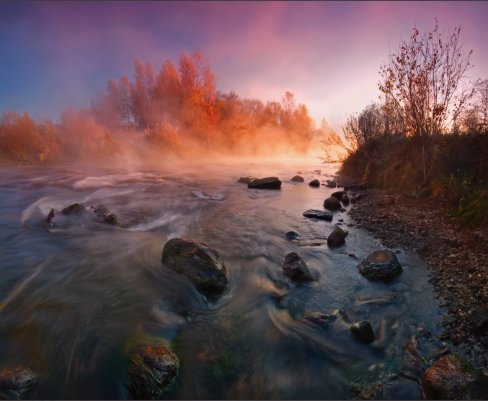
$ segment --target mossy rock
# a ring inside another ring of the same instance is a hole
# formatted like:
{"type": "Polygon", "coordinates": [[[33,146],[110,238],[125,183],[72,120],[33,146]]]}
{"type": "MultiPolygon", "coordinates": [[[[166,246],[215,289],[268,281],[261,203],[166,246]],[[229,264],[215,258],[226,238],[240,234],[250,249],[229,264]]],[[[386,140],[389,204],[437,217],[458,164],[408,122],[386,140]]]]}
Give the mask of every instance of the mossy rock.
{"type": "Polygon", "coordinates": [[[174,381],[177,375],[179,367],[179,360],[177,356],[171,349],[169,344],[166,340],[159,338],[147,338],[134,341],[128,343],[123,352],[129,359],[127,370],[128,374],[128,381],[127,386],[132,396],[136,399],[162,399],[169,387],[174,381]]]}
{"type": "Polygon", "coordinates": [[[38,377],[32,370],[21,367],[16,367],[14,368],[7,368],[0,370],[0,399],[25,399],[28,394],[32,391],[38,381],[38,377]]]}
{"type": "Polygon", "coordinates": [[[373,252],[366,258],[359,263],[358,268],[360,273],[369,279],[384,280],[389,280],[396,277],[402,273],[403,269],[395,254],[388,250],[377,250],[373,252]]]}
{"type": "Polygon", "coordinates": [[[225,289],[227,284],[226,269],[224,264],[216,250],[210,248],[205,244],[187,239],[175,238],[167,242],[164,246],[162,254],[162,261],[165,266],[187,277],[197,288],[200,291],[206,295],[215,295],[220,293],[225,289]]]}

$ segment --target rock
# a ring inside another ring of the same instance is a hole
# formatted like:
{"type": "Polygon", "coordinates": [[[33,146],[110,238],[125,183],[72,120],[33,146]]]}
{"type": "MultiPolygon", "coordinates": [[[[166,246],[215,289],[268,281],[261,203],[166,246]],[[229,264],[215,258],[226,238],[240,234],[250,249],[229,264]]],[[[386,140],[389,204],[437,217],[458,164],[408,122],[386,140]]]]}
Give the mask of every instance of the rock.
{"type": "Polygon", "coordinates": [[[255,179],[252,181],[248,183],[248,188],[257,189],[274,189],[279,190],[281,187],[281,181],[276,177],[264,177],[266,178],[259,179],[255,179]]]}
{"type": "Polygon", "coordinates": [[[225,288],[227,284],[226,270],[223,262],[215,250],[202,243],[186,239],[175,238],[168,241],[164,246],[162,254],[162,261],[165,266],[185,276],[196,286],[198,290],[207,295],[214,295],[222,292],[225,288]]]}
{"type": "Polygon", "coordinates": [[[363,197],[363,195],[361,194],[355,194],[351,197],[350,202],[350,203],[354,204],[355,203],[362,199],[363,197]]]}
{"type": "Polygon", "coordinates": [[[371,325],[368,321],[358,321],[360,322],[353,323],[351,326],[351,330],[354,335],[361,341],[365,343],[370,343],[374,341],[375,337],[371,325]]]}
{"type": "Polygon", "coordinates": [[[101,204],[96,206],[91,206],[91,207],[94,211],[95,215],[96,214],[105,222],[112,225],[119,225],[119,223],[116,215],[110,211],[107,207],[101,204]]]}
{"type": "Polygon", "coordinates": [[[483,376],[481,372],[474,369],[465,361],[458,356],[453,354],[449,354],[442,357],[434,363],[431,367],[427,368],[424,374],[422,382],[422,389],[424,394],[424,398],[431,399],[486,399],[488,392],[487,378],[483,376]]]}
{"type": "Polygon", "coordinates": [[[378,250],[373,252],[360,262],[358,266],[359,272],[366,277],[370,279],[386,280],[394,278],[401,274],[403,270],[395,254],[388,250],[378,250]]]}
{"type": "Polygon", "coordinates": [[[0,399],[25,399],[27,394],[33,389],[38,379],[37,375],[29,369],[21,367],[14,368],[7,368],[0,371],[0,399]]]}
{"type": "Polygon", "coordinates": [[[296,182],[304,182],[304,178],[298,175],[294,176],[291,180],[291,181],[296,182]]]}
{"type": "Polygon", "coordinates": [[[344,193],[342,197],[342,200],[341,200],[344,206],[345,204],[345,206],[349,205],[350,201],[349,196],[348,197],[347,193],[344,193]]]}
{"type": "Polygon", "coordinates": [[[314,312],[307,314],[302,318],[305,320],[310,321],[310,322],[321,326],[334,321],[339,318],[344,318],[342,319],[347,320],[346,316],[344,312],[336,308],[331,314],[326,314],[322,312],[314,312]]]}
{"type": "Polygon", "coordinates": [[[256,179],[257,178],[250,176],[246,176],[248,177],[240,177],[237,182],[242,183],[248,184],[256,179]]]}
{"type": "Polygon", "coordinates": [[[77,213],[79,213],[85,211],[85,207],[82,205],[78,203],[74,203],[76,204],[73,204],[64,208],[61,212],[66,215],[77,213]]]}
{"type": "Polygon", "coordinates": [[[335,180],[326,180],[326,187],[332,188],[336,188],[337,186],[337,181],[335,180]]]}
{"type": "Polygon", "coordinates": [[[290,231],[285,234],[287,240],[294,240],[298,238],[299,236],[300,235],[296,232],[294,231],[290,231]]]}
{"type": "Polygon", "coordinates": [[[55,216],[54,208],[53,210],[52,208],[48,215],[45,221],[45,225],[48,227],[53,227],[55,224],[53,220],[55,216]]]}
{"type": "Polygon", "coordinates": [[[340,210],[342,206],[341,205],[340,201],[335,197],[330,197],[324,200],[324,208],[329,210],[334,211],[340,210]]]}
{"type": "Polygon", "coordinates": [[[333,217],[332,213],[318,210],[309,209],[303,213],[303,217],[304,216],[308,218],[314,218],[322,220],[331,221],[332,221],[333,217]]]}
{"type": "Polygon", "coordinates": [[[314,278],[305,263],[296,252],[291,252],[286,255],[283,266],[283,269],[286,276],[294,280],[302,282],[305,281],[314,281],[314,278]]]}
{"type": "Polygon", "coordinates": [[[318,179],[316,179],[312,180],[309,184],[309,186],[314,187],[320,187],[320,183],[318,179]]]}
{"type": "Polygon", "coordinates": [[[118,220],[115,214],[111,213],[105,216],[104,217],[104,221],[108,223],[108,224],[115,225],[119,225],[118,220]]]}
{"type": "Polygon", "coordinates": [[[393,205],[395,202],[395,198],[391,196],[387,195],[384,196],[378,200],[377,201],[377,205],[380,206],[384,206],[393,205]]]}
{"type": "Polygon", "coordinates": [[[344,244],[345,243],[345,239],[348,233],[340,228],[336,226],[332,233],[328,236],[327,241],[328,246],[331,247],[338,247],[344,244]]]}
{"type": "Polygon", "coordinates": [[[177,356],[171,349],[165,340],[156,338],[140,341],[135,344],[130,344],[125,350],[126,355],[130,358],[128,369],[128,381],[127,386],[134,399],[162,399],[168,388],[173,382],[177,375],[179,367],[179,361],[177,356]]]}
{"type": "Polygon", "coordinates": [[[331,197],[338,199],[340,201],[341,201],[343,196],[345,192],[343,191],[337,191],[333,193],[332,192],[331,197]]]}
{"type": "Polygon", "coordinates": [[[306,314],[303,318],[303,319],[311,322],[312,323],[319,325],[325,325],[329,320],[329,315],[326,314],[322,312],[311,312],[313,313],[306,314]]]}

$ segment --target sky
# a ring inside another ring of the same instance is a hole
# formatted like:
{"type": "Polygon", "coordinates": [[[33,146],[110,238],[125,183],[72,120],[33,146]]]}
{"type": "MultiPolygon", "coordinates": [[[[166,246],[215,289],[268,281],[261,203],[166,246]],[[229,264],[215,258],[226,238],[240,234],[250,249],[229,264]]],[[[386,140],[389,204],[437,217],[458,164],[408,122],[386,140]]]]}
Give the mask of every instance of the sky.
{"type": "Polygon", "coordinates": [[[27,112],[37,119],[51,117],[57,119],[67,107],[88,107],[91,99],[105,88],[108,80],[133,73],[133,61],[137,58],[150,61],[158,71],[164,60],[170,59],[176,64],[181,53],[202,52],[216,76],[218,89],[225,93],[234,90],[240,97],[280,101],[285,91],[293,91],[297,102],[306,104],[312,117],[319,123],[323,117],[337,130],[349,114],[360,111],[380,96],[377,87],[380,67],[397,48],[401,38],[408,38],[415,25],[422,33],[431,30],[437,17],[441,31],[451,31],[457,26],[462,26],[461,39],[466,50],[474,49],[472,60],[475,66],[469,72],[470,78],[488,78],[488,2],[480,1],[389,2],[277,1],[242,2],[236,1],[163,1],[108,1],[92,2],[70,1],[56,2],[0,1],[0,112],[8,110],[27,112]]]}

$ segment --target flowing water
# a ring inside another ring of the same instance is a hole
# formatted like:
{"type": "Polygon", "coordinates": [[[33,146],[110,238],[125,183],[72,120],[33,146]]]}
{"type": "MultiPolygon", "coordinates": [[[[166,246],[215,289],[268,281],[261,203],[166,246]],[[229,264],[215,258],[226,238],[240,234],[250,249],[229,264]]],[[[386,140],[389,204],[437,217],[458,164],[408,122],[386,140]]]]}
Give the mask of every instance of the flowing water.
{"type": "MultiPolygon", "coordinates": [[[[282,163],[219,163],[139,169],[94,169],[21,167],[0,169],[0,367],[24,365],[34,370],[41,376],[32,397],[52,399],[131,398],[125,386],[125,366],[121,355],[126,339],[143,332],[170,340],[181,361],[179,375],[166,397],[177,399],[236,398],[259,399],[351,399],[351,383],[368,383],[404,369],[404,347],[421,326],[437,335],[440,316],[438,303],[427,280],[426,266],[414,255],[397,250],[404,272],[396,281],[385,283],[368,281],[357,271],[357,259],[382,246],[366,232],[351,225],[347,213],[336,212],[331,223],[302,217],[306,209],[323,209],[323,200],[335,190],[326,187],[312,188],[306,184],[313,178],[326,179],[338,166],[296,162],[282,163]],[[229,281],[227,290],[218,300],[208,301],[188,280],[161,265],[161,251],[166,240],[176,237],[185,237],[204,242],[217,250],[226,265],[229,281]],[[370,320],[378,339],[368,346],[354,339],[347,325],[339,319],[323,328],[301,320],[305,313],[317,311],[329,313],[338,308],[345,311],[351,321],[370,320]],[[319,280],[297,286],[284,277],[281,267],[286,253],[296,251],[319,280]],[[281,191],[252,190],[237,182],[238,176],[279,176],[283,182],[281,191]],[[122,227],[111,226],[95,219],[88,206],[102,204],[116,214],[122,227]],[[325,241],[336,223],[349,231],[345,246],[330,250],[325,241]],[[60,209],[78,201],[89,209],[81,215],[62,216],[60,209]],[[52,207],[56,210],[55,226],[47,231],[42,224],[52,207]],[[284,234],[292,229],[300,234],[298,240],[287,241],[284,234]],[[293,183],[289,180],[300,170],[306,183],[293,183]]],[[[385,383],[384,398],[421,398],[418,382],[400,376],[385,383]]]]}

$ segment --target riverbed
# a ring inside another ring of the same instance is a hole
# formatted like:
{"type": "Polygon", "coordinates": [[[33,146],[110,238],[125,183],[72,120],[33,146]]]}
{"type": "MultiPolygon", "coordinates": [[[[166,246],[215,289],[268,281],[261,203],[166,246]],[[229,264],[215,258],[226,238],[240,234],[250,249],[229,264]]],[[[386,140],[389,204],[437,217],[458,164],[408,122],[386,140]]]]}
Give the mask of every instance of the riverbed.
{"type": "MultiPolygon", "coordinates": [[[[1,167],[0,172],[0,255],[0,367],[25,365],[39,374],[39,382],[29,397],[40,399],[121,399],[132,398],[125,385],[126,375],[122,351],[126,340],[143,332],[169,340],[180,360],[179,374],[166,397],[174,399],[351,399],[354,384],[384,383],[383,399],[421,399],[419,382],[400,373],[405,370],[405,346],[420,333],[429,333],[428,338],[436,338],[440,331],[441,310],[428,279],[426,266],[415,254],[394,248],[404,272],[394,281],[386,283],[367,280],[357,270],[358,261],[383,245],[378,240],[352,224],[347,212],[335,212],[332,223],[303,217],[305,209],[323,210],[323,202],[335,189],[307,185],[312,179],[327,180],[334,175],[339,165],[294,160],[283,162],[244,161],[234,162],[177,163],[148,167],[1,167]],[[218,251],[225,264],[229,281],[227,289],[219,299],[207,300],[186,278],[161,265],[161,252],[166,241],[177,236],[204,242],[218,251]],[[302,319],[305,314],[317,311],[330,313],[336,309],[344,311],[349,321],[369,320],[377,338],[369,346],[357,340],[342,319],[322,327],[302,319]],[[306,284],[295,284],[283,275],[282,266],[286,253],[298,252],[317,280],[306,284]],[[282,180],[281,190],[254,190],[236,181],[242,176],[276,176],[282,180]],[[349,232],[344,246],[330,250],[326,240],[336,224],[349,232]],[[98,220],[90,207],[102,204],[118,217],[119,227],[98,220]],[[76,202],[83,204],[87,211],[80,215],[62,215],[61,209],[76,202]],[[51,209],[55,210],[54,226],[46,228],[45,220],[51,209]],[[298,239],[289,242],[284,235],[291,230],[299,233],[298,239]],[[298,173],[305,178],[304,184],[290,181],[298,173]]],[[[421,344],[428,351],[433,344],[421,344]]]]}

